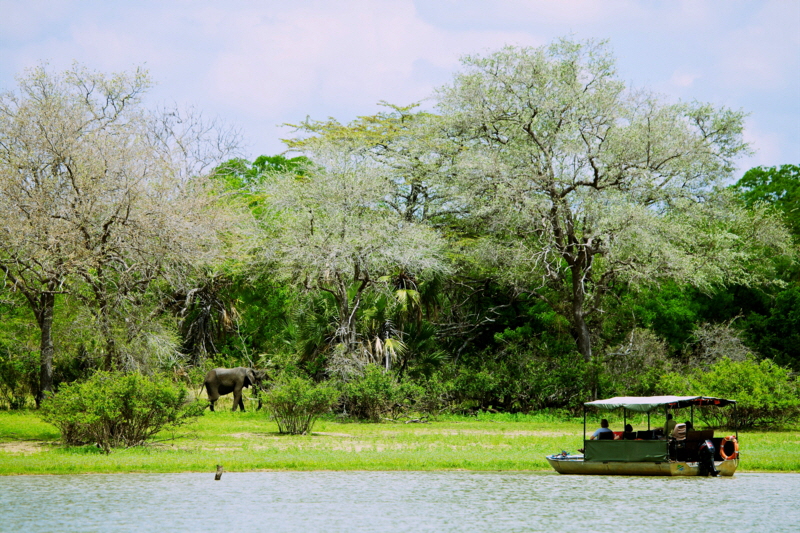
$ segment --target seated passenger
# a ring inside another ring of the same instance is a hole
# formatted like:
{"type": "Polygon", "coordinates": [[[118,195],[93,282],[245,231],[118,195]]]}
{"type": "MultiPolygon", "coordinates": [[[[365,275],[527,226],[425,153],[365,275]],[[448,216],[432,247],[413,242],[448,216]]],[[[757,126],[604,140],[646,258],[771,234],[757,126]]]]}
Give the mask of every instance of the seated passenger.
{"type": "MultiPolygon", "coordinates": [[[[600,428],[596,430],[590,438],[590,440],[597,440],[601,438],[600,435],[604,433],[607,433],[611,435],[610,439],[613,438],[613,431],[609,429],[609,424],[607,419],[602,419],[600,428]]],[[[610,437],[603,437],[608,438],[610,437]]]]}
{"type": "Polygon", "coordinates": [[[671,435],[677,422],[673,419],[673,415],[668,413],[666,416],[666,422],[664,428],[664,435],[671,435]]]}
{"type": "Polygon", "coordinates": [[[625,428],[622,439],[627,440],[635,440],[636,438],[636,434],[633,430],[632,425],[626,423],[625,428]]]}
{"type": "Polygon", "coordinates": [[[687,421],[683,423],[685,424],[687,433],[690,431],[694,431],[695,429],[692,423],[693,422],[687,421]]]}

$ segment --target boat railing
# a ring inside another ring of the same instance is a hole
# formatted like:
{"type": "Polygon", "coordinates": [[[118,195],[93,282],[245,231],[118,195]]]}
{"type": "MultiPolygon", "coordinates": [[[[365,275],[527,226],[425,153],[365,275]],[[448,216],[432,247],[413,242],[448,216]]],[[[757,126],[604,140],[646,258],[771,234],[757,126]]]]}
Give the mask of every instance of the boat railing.
{"type": "Polygon", "coordinates": [[[586,462],[664,462],[669,460],[669,443],[665,440],[585,440],[584,453],[586,462]]]}

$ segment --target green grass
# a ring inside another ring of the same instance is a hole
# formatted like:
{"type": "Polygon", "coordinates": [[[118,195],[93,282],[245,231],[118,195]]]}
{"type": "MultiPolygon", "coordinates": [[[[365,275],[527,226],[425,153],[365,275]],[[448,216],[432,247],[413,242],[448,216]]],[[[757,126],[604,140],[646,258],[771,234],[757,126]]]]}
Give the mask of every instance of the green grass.
{"type": "MultiPolygon", "coordinates": [[[[57,429],[39,420],[33,411],[23,412],[0,412],[0,475],[139,472],[212,472],[218,463],[228,471],[286,470],[550,470],[544,455],[564,450],[575,452],[580,445],[583,424],[582,419],[566,419],[555,414],[521,415],[483,415],[477,418],[450,416],[425,424],[386,423],[376,424],[322,420],[317,422],[310,436],[279,436],[276,425],[262,413],[208,412],[198,420],[173,432],[164,432],[151,444],[145,447],[115,450],[106,456],[93,446],[67,448],[59,444],[57,429]]],[[[800,430],[777,432],[740,432],[743,451],[740,471],[800,472],[800,430]]]]}

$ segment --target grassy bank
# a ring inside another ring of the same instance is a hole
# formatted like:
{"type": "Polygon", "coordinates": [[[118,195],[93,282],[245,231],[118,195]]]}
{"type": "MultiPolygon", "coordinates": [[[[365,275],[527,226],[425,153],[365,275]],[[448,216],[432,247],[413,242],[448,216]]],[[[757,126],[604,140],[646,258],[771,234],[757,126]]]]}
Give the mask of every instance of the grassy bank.
{"type": "MultiPolygon", "coordinates": [[[[173,433],[162,433],[154,443],[145,447],[117,450],[106,456],[93,446],[67,448],[59,445],[57,429],[39,420],[34,412],[0,412],[0,475],[136,472],[212,472],[216,464],[222,464],[227,471],[271,470],[550,470],[543,456],[563,450],[574,452],[580,445],[582,420],[559,420],[548,415],[530,416],[489,415],[478,417],[450,417],[425,424],[384,423],[372,424],[319,420],[310,436],[286,436],[277,434],[277,426],[262,413],[211,412],[173,433]]],[[[740,471],[800,472],[800,430],[776,432],[740,432],[743,454],[740,471]]]]}

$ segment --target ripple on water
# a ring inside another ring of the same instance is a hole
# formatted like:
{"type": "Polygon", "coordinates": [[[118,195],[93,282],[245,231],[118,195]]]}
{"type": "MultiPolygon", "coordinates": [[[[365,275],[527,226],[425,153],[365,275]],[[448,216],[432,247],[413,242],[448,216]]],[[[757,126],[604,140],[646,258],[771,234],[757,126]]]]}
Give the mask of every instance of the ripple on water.
{"type": "Polygon", "coordinates": [[[798,531],[800,518],[796,497],[800,492],[800,474],[739,474],[731,478],[668,478],[577,476],[538,473],[461,472],[275,472],[225,473],[221,481],[215,482],[212,473],[0,477],[0,530],[5,531],[227,531],[231,530],[298,531],[673,531],[728,529],[742,531],[798,531]]]}

